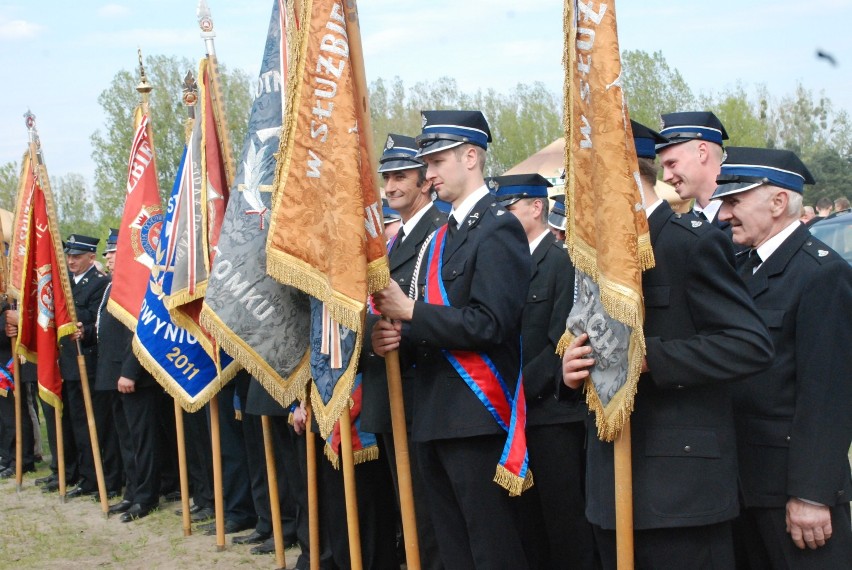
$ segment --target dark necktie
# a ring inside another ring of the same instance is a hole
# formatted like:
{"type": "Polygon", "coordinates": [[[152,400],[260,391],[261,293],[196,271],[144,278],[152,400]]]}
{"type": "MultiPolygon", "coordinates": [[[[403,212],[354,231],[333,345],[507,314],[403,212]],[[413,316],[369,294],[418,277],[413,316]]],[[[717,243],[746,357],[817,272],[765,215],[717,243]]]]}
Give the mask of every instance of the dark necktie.
{"type": "Polygon", "coordinates": [[[400,228],[394,239],[394,242],[391,248],[390,253],[392,253],[397,250],[400,246],[405,236],[404,228],[401,225],[400,228]]]}
{"type": "Polygon", "coordinates": [[[754,274],[755,270],[762,262],[760,257],[756,250],[751,250],[748,254],[747,258],[740,267],[740,274],[743,278],[748,279],[754,274]]]}
{"type": "Polygon", "coordinates": [[[707,217],[704,213],[703,211],[697,210],[693,210],[693,213],[697,218],[705,221],[709,221],[707,217]]]}
{"type": "Polygon", "coordinates": [[[454,235],[458,228],[456,220],[452,214],[448,218],[448,235],[452,236],[453,235],[454,235]]]}

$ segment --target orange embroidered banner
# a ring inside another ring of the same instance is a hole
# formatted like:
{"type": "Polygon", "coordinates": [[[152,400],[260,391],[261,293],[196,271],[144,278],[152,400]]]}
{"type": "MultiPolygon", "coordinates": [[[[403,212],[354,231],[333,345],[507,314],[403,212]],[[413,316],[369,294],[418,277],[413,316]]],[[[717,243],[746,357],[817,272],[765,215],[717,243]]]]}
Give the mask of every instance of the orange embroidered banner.
{"type": "Polygon", "coordinates": [[[304,23],[289,46],[289,64],[284,120],[281,136],[267,244],[267,273],[282,283],[297,288],[312,296],[311,361],[314,385],[312,402],[321,434],[326,437],[349,402],[361,347],[364,312],[368,295],[388,285],[389,276],[383,232],[383,216],[368,151],[367,138],[360,111],[368,107],[366,94],[357,92],[351,55],[356,37],[352,37],[341,0],[303,0],[298,20],[304,23]]]}
{"type": "Polygon", "coordinates": [[[566,65],[565,95],[567,248],[576,269],[577,297],[568,320],[568,330],[560,343],[560,351],[581,332],[588,332],[596,363],[586,384],[587,403],[595,413],[599,438],[609,441],[615,439],[631,412],[645,347],[642,328],[644,316],[641,282],[642,270],[653,267],[653,254],[639,186],[638,164],[625,100],[620,81],[622,71],[617,35],[615,1],[601,3],[575,0],[566,4],[564,25],[566,65]]]}

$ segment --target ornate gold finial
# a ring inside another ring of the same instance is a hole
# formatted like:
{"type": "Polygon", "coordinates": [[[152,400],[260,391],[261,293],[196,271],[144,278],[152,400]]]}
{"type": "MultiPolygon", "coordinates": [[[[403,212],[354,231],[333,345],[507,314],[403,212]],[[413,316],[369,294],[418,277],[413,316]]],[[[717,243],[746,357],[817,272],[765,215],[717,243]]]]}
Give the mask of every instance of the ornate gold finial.
{"type": "Polygon", "coordinates": [[[140,47],[138,50],[138,57],[140,76],[140,82],[137,86],[136,89],[140,94],[145,95],[149,94],[153,88],[148,82],[144,68],[142,55],[140,47]]]}
{"type": "Polygon", "coordinates": [[[198,86],[193,74],[192,71],[187,71],[183,83],[183,91],[182,100],[184,105],[190,107],[196,105],[198,100],[198,86]]]}

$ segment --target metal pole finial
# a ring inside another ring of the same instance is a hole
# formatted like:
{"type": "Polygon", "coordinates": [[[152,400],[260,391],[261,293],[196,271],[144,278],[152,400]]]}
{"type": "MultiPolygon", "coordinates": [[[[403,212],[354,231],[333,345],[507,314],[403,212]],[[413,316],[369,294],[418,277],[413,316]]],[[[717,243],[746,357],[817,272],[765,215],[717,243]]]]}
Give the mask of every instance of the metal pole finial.
{"type": "Polygon", "coordinates": [[[152,91],[153,87],[148,82],[146,74],[144,69],[142,53],[140,48],[138,48],[138,57],[140,76],[140,82],[137,86],[136,89],[139,93],[144,95],[148,94],[152,91]]]}

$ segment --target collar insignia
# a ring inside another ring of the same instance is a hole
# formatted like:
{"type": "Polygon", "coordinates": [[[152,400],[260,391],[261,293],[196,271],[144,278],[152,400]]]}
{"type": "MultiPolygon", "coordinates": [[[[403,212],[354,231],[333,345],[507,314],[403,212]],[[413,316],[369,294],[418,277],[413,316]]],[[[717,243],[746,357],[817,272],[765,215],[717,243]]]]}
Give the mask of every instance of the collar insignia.
{"type": "Polygon", "coordinates": [[[825,257],[825,256],[829,255],[829,251],[820,249],[818,252],[817,251],[819,257],[825,257]]]}
{"type": "Polygon", "coordinates": [[[703,223],[703,221],[691,221],[691,226],[694,228],[700,227],[703,223]]]}

